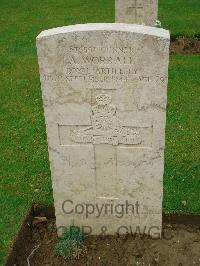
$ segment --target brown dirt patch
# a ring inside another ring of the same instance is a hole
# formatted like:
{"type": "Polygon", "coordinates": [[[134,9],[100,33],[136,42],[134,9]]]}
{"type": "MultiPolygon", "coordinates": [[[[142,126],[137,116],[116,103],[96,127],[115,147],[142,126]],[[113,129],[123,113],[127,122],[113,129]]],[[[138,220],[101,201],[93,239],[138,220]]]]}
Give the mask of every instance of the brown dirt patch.
{"type": "MultiPolygon", "coordinates": [[[[87,236],[85,245],[87,252],[84,256],[77,260],[64,261],[64,259],[56,255],[54,251],[54,247],[57,239],[55,224],[55,219],[46,217],[48,221],[33,225],[32,227],[30,218],[26,220],[22,228],[11,255],[6,265],[14,265],[19,266],[27,265],[27,259],[36,246],[37,248],[29,260],[31,266],[45,265],[58,266],[60,265],[77,266],[85,265],[83,266],[126,266],[134,266],[138,265],[145,266],[152,266],[156,265],[165,266],[189,266],[200,265],[200,226],[196,225],[170,224],[168,220],[164,223],[163,230],[164,234],[162,239],[153,240],[148,237],[122,236],[87,236]]],[[[199,217],[196,218],[199,222],[199,217]]]]}
{"type": "Polygon", "coordinates": [[[195,38],[183,37],[179,36],[181,37],[173,38],[171,39],[170,48],[170,53],[177,54],[199,54],[200,52],[200,38],[194,37],[195,38]]]}

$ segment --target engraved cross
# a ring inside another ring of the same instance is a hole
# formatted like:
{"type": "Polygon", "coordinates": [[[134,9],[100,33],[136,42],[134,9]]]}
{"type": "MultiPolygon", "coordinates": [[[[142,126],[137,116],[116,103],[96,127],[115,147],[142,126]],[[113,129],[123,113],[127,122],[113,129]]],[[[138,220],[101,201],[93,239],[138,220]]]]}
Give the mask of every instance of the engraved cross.
{"type": "MultiPolygon", "coordinates": [[[[121,122],[117,116],[117,110],[116,106],[112,103],[112,99],[110,95],[106,94],[100,94],[96,96],[96,102],[97,104],[91,107],[91,125],[79,126],[74,126],[72,129],[71,126],[62,126],[68,128],[68,137],[71,141],[69,142],[80,144],[92,144],[94,155],[94,159],[95,163],[94,167],[95,171],[96,195],[98,198],[109,197],[106,191],[110,192],[112,190],[108,189],[108,184],[113,186],[116,182],[117,172],[117,157],[118,149],[125,148],[120,146],[128,145],[135,146],[140,146],[145,143],[144,139],[137,127],[137,131],[134,127],[123,126],[121,122]]],[[[151,130],[151,127],[146,127],[142,130],[151,130]]]]}
{"type": "Polygon", "coordinates": [[[135,4],[134,2],[134,5],[127,8],[127,13],[128,15],[132,15],[134,11],[135,18],[135,21],[137,21],[138,15],[138,11],[139,9],[143,9],[143,5],[142,3],[138,3],[138,0],[134,0],[135,4]]]}
{"type": "Polygon", "coordinates": [[[91,121],[92,125],[78,130],[73,130],[71,136],[72,141],[78,143],[92,143],[94,151],[95,170],[96,190],[96,197],[109,196],[106,194],[107,188],[107,184],[111,183],[112,184],[116,183],[117,169],[117,148],[118,144],[130,145],[139,144],[142,142],[140,134],[136,132],[131,128],[127,127],[123,127],[120,122],[116,115],[116,107],[111,102],[112,100],[110,95],[104,94],[99,94],[96,98],[97,104],[91,108],[91,121]]]}

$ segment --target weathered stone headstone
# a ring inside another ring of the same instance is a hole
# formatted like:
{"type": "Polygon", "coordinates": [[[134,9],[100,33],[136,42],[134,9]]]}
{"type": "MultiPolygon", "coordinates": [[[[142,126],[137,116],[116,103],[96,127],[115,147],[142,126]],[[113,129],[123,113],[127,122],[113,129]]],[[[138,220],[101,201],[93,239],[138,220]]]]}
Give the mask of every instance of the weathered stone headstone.
{"type": "Polygon", "coordinates": [[[56,220],[58,228],[72,224],[89,228],[92,234],[99,234],[104,233],[111,234],[135,231],[138,225],[142,232],[149,234],[160,232],[162,221],[162,205],[165,134],[165,124],[167,93],[169,42],[169,32],[165,30],[138,25],[120,24],[87,24],[70,26],[44,31],[37,38],[37,45],[45,116],[56,214],[56,220]]]}
{"type": "Polygon", "coordinates": [[[141,24],[149,26],[155,26],[156,24],[158,8],[158,0],[115,0],[115,22],[124,23],[141,24]]]}

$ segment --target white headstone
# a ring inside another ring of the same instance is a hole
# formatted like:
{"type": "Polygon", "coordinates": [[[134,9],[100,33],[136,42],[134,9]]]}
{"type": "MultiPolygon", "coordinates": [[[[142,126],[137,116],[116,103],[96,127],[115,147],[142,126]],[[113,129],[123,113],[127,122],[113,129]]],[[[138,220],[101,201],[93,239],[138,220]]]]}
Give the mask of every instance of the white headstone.
{"type": "Polygon", "coordinates": [[[115,22],[122,23],[142,24],[144,25],[151,26],[155,26],[157,18],[158,6],[158,0],[115,0],[115,22]]]}
{"type": "Polygon", "coordinates": [[[165,132],[165,124],[167,93],[169,42],[169,31],[145,26],[125,24],[86,24],[63,27],[44,31],[37,37],[37,45],[45,116],[48,142],[57,226],[61,227],[73,224],[90,228],[93,234],[100,234],[105,231],[109,234],[123,233],[130,228],[134,231],[137,226],[148,235],[154,231],[160,232],[162,223],[162,208],[165,132]]]}

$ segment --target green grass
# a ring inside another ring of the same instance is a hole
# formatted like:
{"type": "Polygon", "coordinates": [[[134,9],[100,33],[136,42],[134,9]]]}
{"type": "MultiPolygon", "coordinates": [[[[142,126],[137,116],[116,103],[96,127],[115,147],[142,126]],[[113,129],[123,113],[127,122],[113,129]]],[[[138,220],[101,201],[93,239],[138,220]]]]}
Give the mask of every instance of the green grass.
{"type": "Polygon", "coordinates": [[[170,60],[169,75],[168,102],[166,137],[165,168],[164,183],[164,209],[165,213],[187,213],[200,214],[200,199],[199,195],[200,189],[200,137],[199,133],[200,129],[200,111],[199,107],[200,97],[199,91],[200,85],[200,55],[173,55],[170,60]],[[185,207],[180,201],[186,201],[185,207]]]}
{"type": "Polygon", "coordinates": [[[200,1],[198,0],[158,0],[159,4],[159,13],[158,15],[161,22],[163,28],[168,29],[170,30],[171,34],[171,35],[176,36],[180,35],[185,36],[200,36],[200,22],[199,15],[200,5],[200,1]]]}
{"type": "MultiPolygon", "coordinates": [[[[34,40],[35,37],[41,30],[65,25],[82,23],[103,22],[114,22],[114,0],[98,0],[94,1],[90,0],[41,0],[43,1],[35,0],[14,0],[10,1],[6,0],[0,0],[1,14],[1,24],[3,39],[8,42],[12,41],[15,44],[18,51],[25,52],[24,48],[19,49],[21,45],[26,45],[34,40]]],[[[159,0],[159,19],[162,23],[162,27],[170,30],[172,35],[200,36],[200,22],[199,18],[200,2],[199,0],[159,0]]]]}
{"type": "MultiPolygon", "coordinates": [[[[24,217],[33,202],[40,206],[53,204],[52,195],[45,129],[40,88],[35,42],[35,37],[44,29],[70,24],[92,22],[114,22],[114,1],[108,0],[45,0],[41,1],[37,0],[32,1],[24,0],[0,0],[1,10],[1,34],[0,65],[1,69],[0,100],[1,111],[0,116],[0,151],[0,160],[1,164],[0,171],[0,208],[1,212],[0,219],[0,265],[2,264],[24,217]]],[[[199,164],[198,159],[200,155],[198,149],[199,141],[197,133],[197,116],[198,104],[197,100],[200,78],[200,56],[172,56],[170,64],[169,98],[167,128],[164,206],[165,212],[188,213],[200,213],[198,198],[199,185],[198,180],[199,169],[197,169],[199,164]],[[182,200],[187,200],[186,206],[181,205],[182,200]]],[[[174,35],[181,34],[191,35],[199,34],[200,28],[198,24],[197,13],[200,6],[200,1],[194,0],[190,1],[182,0],[179,6],[175,0],[166,1],[160,0],[160,18],[163,26],[170,29],[174,35]]]]}

